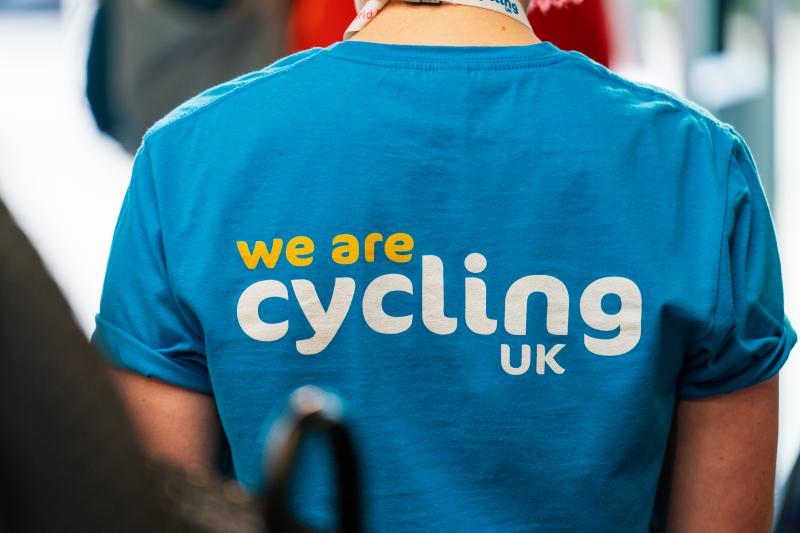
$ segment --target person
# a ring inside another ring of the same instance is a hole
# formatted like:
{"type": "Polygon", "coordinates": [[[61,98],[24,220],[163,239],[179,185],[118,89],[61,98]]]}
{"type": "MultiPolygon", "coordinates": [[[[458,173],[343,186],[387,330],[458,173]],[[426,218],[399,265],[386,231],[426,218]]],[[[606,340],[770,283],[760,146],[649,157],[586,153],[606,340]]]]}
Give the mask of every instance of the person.
{"type": "MultiPolygon", "coordinates": [[[[628,82],[586,58],[538,40],[519,1],[452,0],[435,6],[372,0],[363,5],[344,42],[302,52],[193,98],[156,124],[143,139],[113,241],[94,340],[120,370],[119,382],[150,454],[193,471],[211,468],[219,431],[228,438],[236,478],[248,489],[261,486],[263,429],[273,409],[296,387],[310,383],[344,397],[363,472],[367,531],[646,531],[662,506],[669,531],[768,532],[772,518],[779,372],[797,338],[784,315],[780,265],[773,225],[754,162],[739,134],[701,109],[657,89],[628,82]]],[[[317,527],[332,527],[325,451],[311,443],[303,459],[293,498],[302,518],[317,527]]]]}
{"type": "MultiPolygon", "coordinates": [[[[62,531],[138,533],[149,530],[170,533],[210,532],[222,520],[197,524],[196,512],[182,516],[188,506],[194,512],[202,489],[189,483],[180,472],[151,463],[135,440],[134,431],[106,368],[73,318],[70,308],[33,246],[0,198],[0,252],[5,259],[0,264],[0,361],[3,367],[0,383],[0,532],[43,532],[62,531]]],[[[221,495],[226,487],[220,485],[216,492],[206,490],[205,501],[213,501],[219,509],[231,508],[224,518],[241,515],[249,519],[256,513],[255,502],[248,501],[247,515],[241,509],[245,504],[226,504],[221,495]]]]}
{"type": "Polygon", "coordinates": [[[288,4],[283,0],[171,0],[160,2],[140,2],[136,0],[100,0],[97,4],[87,62],[86,96],[98,129],[115,139],[127,152],[135,153],[143,136],[153,122],[186,99],[208,87],[262,66],[285,55],[286,28],[288,16],[288,4]]]}

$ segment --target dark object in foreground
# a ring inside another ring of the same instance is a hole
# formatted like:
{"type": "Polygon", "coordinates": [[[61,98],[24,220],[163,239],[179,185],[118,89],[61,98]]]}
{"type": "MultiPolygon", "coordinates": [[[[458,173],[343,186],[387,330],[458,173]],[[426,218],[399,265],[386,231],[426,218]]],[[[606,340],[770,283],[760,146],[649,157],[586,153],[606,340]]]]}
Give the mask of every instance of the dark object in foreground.
{"type": "MultiPolygon", "coordinates": [[[[186,475],[150,463],[137,444],[133,430],[104,365],[73,320],[70,309],[32,247],[0,201],[0,407],[0,532],[42,532],[121,533],[162,532],[245,533],[266,531],[263,506],[232,483],[206,477],[186,475]]],[[[287,415],[285,430],[292,438],[271,453],[278,459],[268,495],[278,495],[278,503],[268,500],[273,532],[310,531],[291,520],[283,505],[296,444],[306,430],[317,429],[330,435],[335,447],[340,486],[349,493],[342,497],[342,531],[358,532],[358,507],[355,459],[347,432],[325,403],[287,415]]]]}
{"type": "Polygon", "coordinates": [[[287,512],[290,507],[289,494],[290,480],[298,450],[305,434],[312,431],[320,432],[330,440],[336,465],[338,504],[340,519],[340,530],[344,533],[359,533],[361,528],[360,489],[358,483],[357,463],[350,435],[341,421],[341,405],[337,398],[313,387],[302,387],[292,395],[290,406],[285,415],[273,425],[269,436],[266,462],[268,466],[266,498],[267,529],[270,533],[310,531],[287,512]]]}
{"type": "Polygon", "coordinates": [[[800,458],[794,468],[786,488],[785,497],[775,530],[775,533],[795,533],[800,532],[800,458]]]}

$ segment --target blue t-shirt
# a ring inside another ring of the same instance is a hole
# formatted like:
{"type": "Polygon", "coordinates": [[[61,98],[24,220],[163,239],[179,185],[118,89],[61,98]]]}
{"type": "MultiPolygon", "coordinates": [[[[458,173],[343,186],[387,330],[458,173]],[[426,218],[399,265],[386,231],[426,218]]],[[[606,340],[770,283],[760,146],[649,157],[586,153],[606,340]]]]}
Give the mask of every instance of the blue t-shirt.
{"type": "MultiPolygon", "coordinates": [[[[739,134],[701,110],[660,91],[623,80],[583,56],[543,44],[519,47],[428,47],[346,42],[301,53],[197,96],[157,124],[143,139],[114,238],[95,339],[117,366],[214,396],[231,450],[236,478],[252,489],[261,484],[263,436],[270,417],[296,387],[313,383],[343,396],[363,467],[367,527],[372,531],[646,531],[650,520],[676,399],[715,395],[754,385],[778,373],[797,337],[784,317],[780,266],[771,218],[751,156],[739,134]]],[[[301,483],[300,513],[317,520],[325,520],[327,481],[301,483]]],[[[309,466],[308,479],[324,477],[309,466]]]]}

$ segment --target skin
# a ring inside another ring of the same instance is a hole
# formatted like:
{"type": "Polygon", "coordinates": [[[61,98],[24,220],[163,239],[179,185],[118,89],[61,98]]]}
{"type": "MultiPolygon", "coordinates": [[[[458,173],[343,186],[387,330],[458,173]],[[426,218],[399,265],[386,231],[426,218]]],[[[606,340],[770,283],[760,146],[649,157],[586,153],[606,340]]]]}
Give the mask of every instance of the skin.
{"type": "MultiPolygon", "coordinates": [[[[667,507],[667,531],[674,533],[714,532],[727,533],[769,533],[771,526],[777,441],[778,378],[735,393],[701,400],[679,401],[674,419],[671,452],[666,459],[667,507]]],[[[153,457],[188,470],[211,470],[219,433],[219,422],[213,398],[129,373],[117,372],[116,377],[145,447],[153,457]]],[[[501,14],[466,6],[413,6],[393,1],[354,39],[382,43],[430,45],[476,46],[527,45],[539,42],[535,35],[522,24],[501,14]]]]}
{"type": "Polygon", "coordinates": [[[775,377],[764,383],[729,394],[698,400],[686,400],[678,402],[674,423],[668,496],[668,531],[680,533],[686,532],[767,533],[771,530],[774,502],[775,473],[778,430],[779,378],[775,377]]]}
{"type": "Polygon", "coordinates": [[[428,6],[424,5],[409,5],[399,1],[393,1],[388,4],[368,25],[354,36],[352,40],[382,43],[451,46],[499,46],[528,45],[540,42],[538,38],[523,24],[505,15],[484,9],[469,6],[453,5],[428,6]]]}
{"type": "Polygon", "coordinates": [[[113,375],[124,400],[142,445],[150,456],[157,461],[175,466],[186,471],[207,473],[212,470],[219,442],[220,428],[216,406],[211,396],[181,388],[136,374],[114,370],[113,375]]]}

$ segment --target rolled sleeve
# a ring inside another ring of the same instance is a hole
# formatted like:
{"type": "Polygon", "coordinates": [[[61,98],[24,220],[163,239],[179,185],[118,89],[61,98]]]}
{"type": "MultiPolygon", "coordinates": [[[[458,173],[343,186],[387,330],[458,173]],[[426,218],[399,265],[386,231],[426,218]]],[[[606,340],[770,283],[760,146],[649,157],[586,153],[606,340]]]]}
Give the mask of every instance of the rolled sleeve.
{"type": "Polygon", "coordinates": [[[729,158],[727,211],[720,255],[718,286],[714,317],[706,335],[696,344],[693,352],[686,356],[679,379],[678,390],[682,398],[697,398],[728,393],[758,384],[775,376],[784,364],[797,341],[797,336],[784,313],[783,288],[777,242],[771,215],[754,162],[743,140],[736,134],[729,158]]]}
{"type": "Polygon", "coordinates": [[[133,174],[119,217],[113,239],[93,342],[112,365],[181,387],[205,393],[211,393],[211,386],[206,359],[203,329],[189,305],[175,294],[167,265],[156,183],[146,145],[144,145],[135,158],[133,174]]]}
{"type": "Polygon", "coordinates": [[[190,357],[177,357],[172,353],[152,349],[118,327],[108,322],[99,315],[96,318],[96,329],[92,337],[92,342],[112,366],[184,388],[207,394],[212,394],[212,388],[204,361],[190,357]]]}

